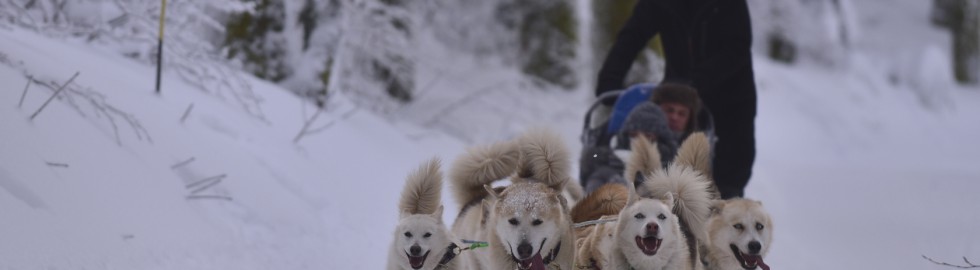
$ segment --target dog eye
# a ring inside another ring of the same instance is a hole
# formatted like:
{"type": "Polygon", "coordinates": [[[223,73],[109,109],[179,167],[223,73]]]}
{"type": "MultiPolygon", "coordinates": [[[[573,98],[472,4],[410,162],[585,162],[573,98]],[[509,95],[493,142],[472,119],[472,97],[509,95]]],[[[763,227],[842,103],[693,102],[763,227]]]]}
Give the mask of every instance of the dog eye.
{"type": "Polygon", "coordinates": [[[735,224],[733,227],[738,230],[744,230],[744,226],[743,225],[739,223],[740,224],[735,224]]]}
{"type": "Polygon", "coordinates": [[[639,213],[634,216],[637,219],[644,219],[645,217],[646,216],[641,213],[639,213]]]}
{"type": "Polygon", "coordinates": [[[539,219],[536,219],[532,221],[532,225],[534,226],[538,226],[538,225],[542,224],[543,221],[539,219]]]}
{"type": "Polygon", "coordinates": [[[405,232],[404,234],[405,236],[410,238],[412,237],[412,233],[408,232],[405,232]]]}
{"type": "Polygon", "coordinates": [[[762,223],[757,223],[755,227],[756,227],[757,230],[761,230],[760,231],[764,229],[764,225],[760,224],[762,223]]]}
{"type": "Polygon", "coordinates": [[[427,238],[431,237],[432,234],[428,232],[426,232],[423,236],[423,238],[427,238]]]}
{"type": "Polygon", "coordinates": [[[663,214],[659,214],[658,217],[658,219],[663,220],[667,219],[665,218],[667,217],[663,214]]]}
{"type": "Polygon", "coordinates": [[[519,221],[515,218],[511,218],[513,219],[509,219],[508,221],[511,225],[515,225],[515,226],[519,225],[519,221]]]}

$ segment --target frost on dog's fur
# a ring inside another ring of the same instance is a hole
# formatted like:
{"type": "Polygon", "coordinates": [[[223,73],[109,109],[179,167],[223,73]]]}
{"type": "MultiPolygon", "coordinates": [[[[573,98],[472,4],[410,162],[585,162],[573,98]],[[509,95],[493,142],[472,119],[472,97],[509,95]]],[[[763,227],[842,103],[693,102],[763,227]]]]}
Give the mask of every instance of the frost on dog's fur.
{"type": "Polygon", "coordinates": [[[441,204],[442,174],[440,171],[441,162],[438,158],[434,158],[422,165],[407,178],[406,185],[402,192],[399,207],[402,214],[433,214],[441,204]]]}
{"type": "Polygon", "coordinates": [[[517,145],[513,142],[504,142],[495,144],[468,149],[467,153],[457,159],[450,173],[454,196],[458,204],[466,205],[479,198],[486,196],[485,185],[512,175],[515,171],[520,154],[517,145]]]}
{"type": "Polygon", "coordinates": [[[550,133],[538,131],[527,133],[510,143],[498,144],[479,151],[471,151],[457,162],[452,174],[453,189],[463,208],[453,225],[453,233],[464,239],[484,239],[490,243],[490,247],[457,259],[464,268],[479,269],[514,269],[518,267],[538,269],[557,264],[562,269],[571,269],[574,257],[574,237],[566,199],[561,193],[568,178],[570,168],[567,151],[561,143],[561,138],[550,133]],[[504,176],[514,174],[519,168],[520,173],[511,177],[512,184],[505,187],[492,188],[489,184],[504,176]],[[486,169],[506,167],[511,170],[498,170],[486,169]],[[505,164],[506,166],[494,166],[489,164],[505,164]]]}
{"type": "Polygon", "coordinates": [[[566,183],[568,182],[570,169],[570,156],[566,148],[562,145],[562,141],[561,137],[551,131],[543,129],[537,129],[528,132],[518,139],[520,155],[520,160],[518,164],[518,177],[520,178],[537,180],[554,189],[561,191],[566,183]]]}

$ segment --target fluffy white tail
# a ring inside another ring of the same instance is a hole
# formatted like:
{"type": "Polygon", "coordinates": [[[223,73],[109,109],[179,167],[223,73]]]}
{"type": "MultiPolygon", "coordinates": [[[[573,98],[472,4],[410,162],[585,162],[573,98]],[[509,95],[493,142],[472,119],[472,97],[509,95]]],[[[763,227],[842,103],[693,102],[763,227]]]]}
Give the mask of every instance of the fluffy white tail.
{"type": "Polygon", "coordinates": [[[710,215],[711,195],[709,191],[710,181],[701,173],[684,160],[699,160],[702,153],[696,152],[704,150],[695,144],[691,144],[692,140],[688,139],[683,146],[677,159],[665,169],[660,168],[659,158],[651,158],[658,152],[655,146],[648,143],[644,140],[636,140],[632,142],[633,160],[628,167],[644,173],[645,179],[637,188],[637,193],[643,196],[661,199],[666,197],[666,193],[671,193],[675,201],[674,213],[682,220],[682,226],[687,230],[699,241],[706,241],[707,237],[705,229],[707,219],[710,215]]]}
{"type": "MultiPolygon", "coordinates": [[[[624,176],[628,183],[636,184],[636,175],[639,173],[646,175],[652,172],[659,170],[661,165],[661,158],[660,153],[657,148],[656,144],[651,144],[645,137],[641,136],[630,141],[631,151],[632,151],[629,163],[627,162],[624,176]]],[[[641,195],[645,195],[642,191],[637,190],[641,195]]]]}
{"type": "Polygon", "coordinates": [[[456,160],[450,173],[452,188],[456,202],[460,205],[466,205],[476,199],[482,198],[488,194],[483,186],[512,175],[515,171],[520,154],[517,145],[513,142],[503,142],[490,145],[472,148],[456,160]]]}
{"type": "Polygon", "coordinates": [[[434,214],[441,204],[442,174],[440,170],[441,164],[439,158],[434,158],[421,165],[418,169],[408,176],[406,183],[401,195],[399,206],[401,213],[414,214],[434,214]]]}
{"type": "Polygon", "coordinates": [[[563,144],[562,138],[554,132],[543,129],[535,129],[526,133],[518,139],[520,154],[520,159],[517,170],[519,178],[537,180],[554,189],[561,191],[570,178],[569,173],[571,168],[570,163],[570,156],[563,144]]]}
{"type": "Polygon", "coordinates": [[[712,171],[711,172],[710,149],[709,140],[705,134],[701,132],[690,134],[688,137],[682,144],[678,152],[678,156],[674,159],[674,163],[681,164],[693,168],[703,174],[706,178],[711,179],[712,171]]]}

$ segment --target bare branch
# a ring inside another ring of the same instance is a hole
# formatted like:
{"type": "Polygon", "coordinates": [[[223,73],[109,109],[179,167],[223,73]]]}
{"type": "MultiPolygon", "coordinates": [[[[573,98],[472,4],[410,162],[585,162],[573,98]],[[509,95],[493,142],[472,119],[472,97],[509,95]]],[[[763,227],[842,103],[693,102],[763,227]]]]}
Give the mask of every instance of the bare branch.
{"type": "Polygon", "coordinates": [[[189,189],[204,184],[214,181],[219,181],[227,176],[226,174],[223,174],[219,175],[210,177],[185,185],[185,187],[189,189]]]}
{"type": "Polygon", "coordinates": [[[194,106],[194,105],[192,102],[185,111],[183,115],[180,120],[180,123],[183,124],[189,115],[192,110],[194,106]]]}
{"type": "Polygon", "coordinates": [[[190,195],[185,198],[187,199],[217,199],[221,200],[232,201],[232,198],[228,196],[216,195],[190,195]]]}
{"type": "Polygon", "coordinates": [[[304,125],[300,131],[294,138],[293,143],[297,143],[301,138],[307,134],[307,131],[310,127],[312,123],[316,121],[316,120],[323,111],[323,107],[321,107],[317,109],[317,110],[312,117],[311,117],[306,121],[305,121],[304,125]]]}
{"type": "Polygon", "coordinates": [[[359,109],[356,107],[350,110],[349,110],[343,114],[340,118],[332,120],[332,121],[319,127],[307,130],[305,135],[309,135],[317,133],[327,129],[338,122],[338,121],[342,121],[348,119],[359,109]]]}
{"type": "Polygon", "coordinates": [[[203,191],[220,183],[224,178],[225,177],[220,177],[222,178],[215,178],[214,180],[200,186],[192,190],[191,189],[191,194],[197,194],[203,191]]]}
{"type": "Polygon", "coordinates": [[[972,268],[980,268],[980,265],[976,265],[971,263],[966,257],[963,257],[963,259],[966,263],[965,267],[960,265],[955,265],[944,262],[940,262],[933,259],[924,255],[922,255],[923,258],[935,264],[957,268],[967,269],[972,268]]]}
{"type": "Polygon", "coordinates": [[[27,93],[30,85],[33,80],[33,76],[32,75],[28,77],[28,81],[22,93],[22,95],[18,104],[18,108],[21,108],[27,93]]]}
{"type": "Polygon", "coordinates": [[[49,166],[55,167],[59,167],[68,168],[69,166],[68,164],[62,163],[51,162],[47,162],[45,163],[49,166]]]}
{"type": "Polygon", "coordinates": [[[171,169],[175,169],[186,165],[194,161],[195,161],[195,157],[190,157],[190,158],[184,161],[178,163],[171,166],[171,169]]]}
{"type": "Polygon", "coordinates": [[[32,120],[62,91],[81,73],[77,71],[71,78],[67,81],[57,90],[55,92],[35,113],[31,115],[30,120],[32,120]]]}

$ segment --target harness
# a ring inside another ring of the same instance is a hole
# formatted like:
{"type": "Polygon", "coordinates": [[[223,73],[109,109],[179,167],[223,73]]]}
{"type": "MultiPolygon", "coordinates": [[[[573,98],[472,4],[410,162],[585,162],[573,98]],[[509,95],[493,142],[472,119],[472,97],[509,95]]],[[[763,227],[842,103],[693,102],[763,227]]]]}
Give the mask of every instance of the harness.
{"type": "Polygon", "coordinates": [[[440,269],[444,269],[448,266],[446,265],[464,251],[489,246],[488,242],[467,240],[463,240],[464,243],[471,244],[464,248],[460,248],[456,243],[452,243],[447,247],[445,252],[443,256],[439,262],[434,269],[436,270],[440,269]]]}
{"type": "MultiPolygon", "coordinates": [[[[549,266],[549,265],[555,268],[556,269],[560,270],[562,268],[557,263],[553,264],[552,263],[556,258],[557,257],[560,250],[561,245],[561,241],[559,241],[555,248],[550,251],[548,255],[542,258],[542,261],[545,266],[549,266]]],[[[520,269],[520,262],[515,258],[512,256],[512,260],[516,263],[518,263],[518,269],[520,269]]]]}

